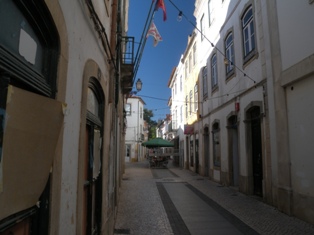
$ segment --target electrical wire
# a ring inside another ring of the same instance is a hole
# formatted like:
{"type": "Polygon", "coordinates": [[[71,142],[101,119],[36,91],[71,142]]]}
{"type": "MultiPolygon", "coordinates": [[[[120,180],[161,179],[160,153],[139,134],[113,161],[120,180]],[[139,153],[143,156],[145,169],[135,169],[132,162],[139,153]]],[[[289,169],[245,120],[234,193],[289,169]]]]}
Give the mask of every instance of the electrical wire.
{"type": "Polygon", "coordinates": [[[252,78],[249,76],[242,70],[226,57],[224,53],[209,40],[197,26],[185,15],[183,11],[178,8],[172,1],[173,0],[169,0],[169,1],[179,12],[180,16],[185,18],[201,35],[203,37],[210,43],[212,47],[216,49],[224,58],[228,60],[229,63],[232,63],[233,66],[242,73],[243,73],[244,77],[246,77],[255,83],[257,82],[252,78]]]}
{"type": "MultiPolygon", "coordinates": [[[[132,83],[133,84],[136,78],[136,77],[140,64],[144,50],[146,44],[147,38],[146,36],[151,24],[153,18],[155,13],[154,6],[154,1],[152,1],[148,14],[143,30],[137,53],[136,54],[134,62],[134,69],[132,83]]],[[[157,0],[156,2],[155,4],[157,4],[157,0]]]]}
{"type": "Polygon", "coordinates": [[[105,28],[100,20],[98,15],[95,10],[94,6],[91,0],[87,0],[85,1],[88,7],[90,14],[90,16],[94,23],[95,27],[95,29],[98,33],[104,49],[106,55],[107,55],[109,63],[113,63],[115,69],[117,72],[117,67],[115,62],[113,58],[113,54],[110,48],[110,44],[108,38],[105,28]]]}

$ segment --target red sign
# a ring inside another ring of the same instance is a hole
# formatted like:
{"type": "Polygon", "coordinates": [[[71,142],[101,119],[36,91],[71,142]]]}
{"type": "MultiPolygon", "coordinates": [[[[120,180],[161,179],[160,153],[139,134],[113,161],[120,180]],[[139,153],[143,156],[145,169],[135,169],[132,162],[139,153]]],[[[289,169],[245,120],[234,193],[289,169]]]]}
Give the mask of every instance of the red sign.
{"type": "Polygon", "coordinates": [[[186,135],[190,135],[194,134],[194,126],[192,125],[184,125],[184,134],[186,135]]]}
{"type": "Polygon", "coordinates": [[[235,110],[237,113],[240,109],[240,107],[239,102],[235,102],[235,110]]]}

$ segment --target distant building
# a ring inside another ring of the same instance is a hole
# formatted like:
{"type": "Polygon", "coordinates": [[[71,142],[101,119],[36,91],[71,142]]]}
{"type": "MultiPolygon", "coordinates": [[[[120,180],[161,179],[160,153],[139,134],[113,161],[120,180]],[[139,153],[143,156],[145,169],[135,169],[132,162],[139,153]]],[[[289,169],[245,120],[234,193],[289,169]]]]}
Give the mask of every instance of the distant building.
{"type": "Polygon", "coordinates": [[[126,162],[133,161],[140,161],[144,159],[145,155],[144,148],[141,144],[145,141],[145,136],[147,136],[147,132],[145,131],[145,127],[144,116],[144,108],[145,102],[139,97],[134,95],[126,98],[125,109],[125,113],[127,122],[126,125],[125,143],[126,155],[125,160],[126,162]]]}

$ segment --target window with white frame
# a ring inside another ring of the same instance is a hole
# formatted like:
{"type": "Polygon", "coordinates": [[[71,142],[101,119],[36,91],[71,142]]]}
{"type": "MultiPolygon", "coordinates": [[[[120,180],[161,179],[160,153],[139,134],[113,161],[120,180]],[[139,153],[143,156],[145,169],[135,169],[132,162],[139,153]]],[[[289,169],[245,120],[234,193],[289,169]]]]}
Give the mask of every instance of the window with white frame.
{"type": "Polygon", "coordinates": [[[197,65],[196,64],[196,55],[197,57],[196,52],[197,54],[196,49],[196,42],[193,46],[193,66],[197,65]]]}
{"type": "Polygon", "coordinates": [[[200,20],[201,35],[201,41],[203,41],[205,32],[204,23],[204,14],[203,14],[200,20]]]}
{"type": "Polygon", "coordinates": [[[195,84],[194,89],[194,111],[196,112],[198,109],[198,84],[195,84]]]}
{"type": "Polygon", "coordinates": [[[187,79],[188,75],[188,61],[185,61],[185,79],[187,79]]]}
{"type": "Polygon", "coordinates": [[[185,101],[185,106],[186,112],[185,113],[187,119],[188,116],[188,97],[186,94],[185,101]]]}
{"type": "Polygon", "coordinates": [[[217,65],[217,56],[218,55],[214,54],[211,59],[211,75],[212,89],[214,89],[218,86],[218,82],[217,65]]]}
{"type": "Polygon", "coordinates": [[[189,114],[191,115],[192,111],[192,101],[193,95],[192,94],[192,90],[190,90],[189,95],[189,112],[190,110],[189,114]]]}
{"type": "Polygon", "coordinates": [[[173,124],[173,129],[177,129],[177,118],[178,120],[177,113],[177,107],[176,105],[175,110],[174,120],[172,120],[173,124]]]}
{"type": "Polygon", "coordinates": [[[183,105],[181,105],[180,110],[180,121],[182,124],[183,120],[183,105]]]}
{"type": "Polygon", "coordinates": [[[208,0],[208,17],[209,25],[210,27],[212,23],[214,18],[213,15],[214,17],[214,5],[213,7],[214,1],[210,0],[208,0]]]}
{"type": "Polygon", "coordinates": [[[182,90],[182,74],[180,77],[180,93],[182,90]]]}
{"type": "Polygon", "coordinates": [[[176,96],[177,92],[177,84],[175,82],[174,87],[174,93],[176,96]]]}
{"type": "Polygon", "coordinates": [[[125,106],[125,110],[126,116],[131,116],[131,104],[130,103],[126,103],[125,106]]]}
{"type": "Polygon", "coordinates": [[[208,94],[208,83],[207,70],[207,66],[205,66],[204,68],[203,66],[202,73],[203,89],[203,99],[206,98],[207,98],[208,94]]]}
{"type": "Polygon", "coordinates": [[[189,59],[189,73],[191,73],[192,67],[192,53],[190,53],[189,56],[188,61],[189,59]]]}
{"type": "Polygon", "coordinates": [[[246,58],[252,52],[255,50],[255,32],[253,18],[253,10],[251,5],[245,12],[243,15],[242,20],[242,28],[243,38],[244,58],[246,58]]]}
{"type": "Polygon", "coordinates": [[[226,74],[227,76],[233,73],[234,71],[234,48],[233,35],[231,31],[226,38],[225,41],[225,56],[226,74]]]}

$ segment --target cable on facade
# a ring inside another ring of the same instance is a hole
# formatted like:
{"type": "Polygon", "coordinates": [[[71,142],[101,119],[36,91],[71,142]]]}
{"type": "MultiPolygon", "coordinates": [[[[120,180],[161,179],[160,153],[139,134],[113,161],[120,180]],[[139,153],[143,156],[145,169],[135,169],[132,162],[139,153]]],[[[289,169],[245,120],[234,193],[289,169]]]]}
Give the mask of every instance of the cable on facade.
{"type": "Polygon", "coordinates": [[[116,71],[117,71],[117,67],[113,58],[114,58],[110,48],[110,45],[106,31],[102,23],[99,18],[98,14],[96,12],[93,4],[91,0],[87,0],[85,1],[88,7],[90,14],[90,16],[93,21],[95,26],[95,30],[97,31],[106,55],[107,55],[109,63],[112,62],[116,71]]]}
{"type": "Polygon", "coordinates": [[[179,12],[180,16],[185,18],[201,35],[203,37],[210,43],[213,48],[214,48],[230,63],[246,77],[255,83],[257,82],[252,78],[249,76],[237,66],[225,56],[225,54],[217,47],[203,34],[201,30],[197,28],[197,27],[184,13],[184,12],[177,7],[172,1],[173,0],[169,0],[169,1],[179,12]]]}

